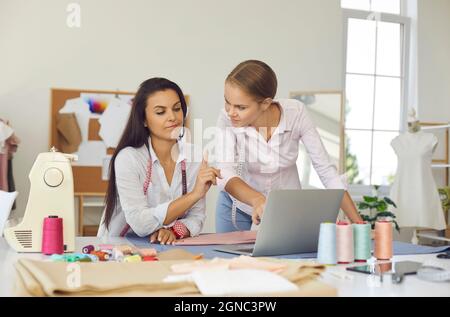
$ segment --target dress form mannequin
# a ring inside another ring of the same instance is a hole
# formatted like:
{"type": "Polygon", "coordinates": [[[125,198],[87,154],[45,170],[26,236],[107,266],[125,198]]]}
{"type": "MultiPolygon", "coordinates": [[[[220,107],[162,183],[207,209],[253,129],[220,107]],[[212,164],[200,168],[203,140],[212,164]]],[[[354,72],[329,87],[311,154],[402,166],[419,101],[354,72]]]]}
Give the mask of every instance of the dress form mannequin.
{"type": "MultiPolygon", "coordinates": [[[[410,109],[409,114],[408,127],[408,131],[411,133],[416,133],[420,131],[421,130],[420,126],[420,122],[416,117],[416,113],[414,109],[410,109]]],[[[416,245],[418,244],[417,229],[415,228],[413,232],[413,237],[412,235],[411,243],[416,245]]]]}
{"type": "MultiPolygon", "coordinates": [[[[391,189],[391,197],[398,207],[393,210],[396,215],[400,227],[425,228],[432,228],[438,230],[443,230],[446,226],[442,207],[436,185],[431,170],[431,164],[432,156],[438,142],[436,136],[430,133],[423,132],[420,128],[420,123],[417,119],[414,111],[410,111],[408,121],[408,131],[400,135],[393,140],[391,144],[398,158],[398,164],[396,177],[391,189]]],[[[417,233],[415,229],[412,242],[417,244],[417,233]]]]}

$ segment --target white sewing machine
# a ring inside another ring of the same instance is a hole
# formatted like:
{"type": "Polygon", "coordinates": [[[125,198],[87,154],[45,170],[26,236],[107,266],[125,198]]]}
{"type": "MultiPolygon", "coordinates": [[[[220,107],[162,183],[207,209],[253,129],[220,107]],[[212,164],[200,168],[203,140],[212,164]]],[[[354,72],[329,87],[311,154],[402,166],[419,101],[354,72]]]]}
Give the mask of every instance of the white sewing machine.
{"type": "Polygon", "coordinates": [[[71,155],[58,152],[53,148],[48,152],[39,154],[29,174],[31,186],[28,200],[24,216],[21,222],[17,226],[6,228],[4,231],[5,238],[11,247],[18,252],[41,252],[42,244],[43,221],[45,217],[52,215],[63,218],[63,226],[64,248],[65,252],[71,252],[75,251],[75,225],[74,202],[74,186],[71,162],[78,159],[75,155],[71,155]]]}

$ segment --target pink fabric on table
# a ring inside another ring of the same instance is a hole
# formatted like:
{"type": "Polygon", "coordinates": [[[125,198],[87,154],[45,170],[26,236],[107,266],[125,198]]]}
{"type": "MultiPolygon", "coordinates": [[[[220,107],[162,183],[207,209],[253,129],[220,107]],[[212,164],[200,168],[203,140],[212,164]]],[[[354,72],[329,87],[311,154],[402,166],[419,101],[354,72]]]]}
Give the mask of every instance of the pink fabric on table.
{"type": "Polygon", "coordinates": [[[191,246],[200,245],[220,245],[243,244],[248,244],[256,242],[256,237],[257,231],[237,231],[235,232],[224,233],[208,234],[203,234],[199,236],[195,237],[177,240],[174,244],[177,245],[193,245],[191,246]]]}

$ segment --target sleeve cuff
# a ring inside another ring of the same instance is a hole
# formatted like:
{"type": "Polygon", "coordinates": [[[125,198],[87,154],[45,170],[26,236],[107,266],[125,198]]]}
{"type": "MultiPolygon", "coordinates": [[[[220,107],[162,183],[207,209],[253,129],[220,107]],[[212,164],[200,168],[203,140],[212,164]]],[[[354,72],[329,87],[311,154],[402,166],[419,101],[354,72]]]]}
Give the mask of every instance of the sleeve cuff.
{"type": "Polygon", "coordinates": [[[231,174],[233,175],[225,175],[222,179],[218,179],[217,185],[220,191],[225,191],[225,188],[228,182],[233,178],[238,178],[242,179],[239,175],[235,174],[231,174]]]}
{"type": "Polygon", "coordinates": [[[348,190],[348,186],[345,173],[336,177],[331,180],[326,184],[326,188],[331,189],[341,189],[348,190]]]}
{"type": "Polygon", "coordinates": [[[183,223],[189,231],[190,235],[190,237],[194,237],[199,235],[200,231],[200,229],[198,225],[193,221],[191,221],[188,219],[180,219],[179,221],[183,223]]]}
{"type": "Polygon", "coordinates": [[[162,227],[164,223],[164,221],[167,215],[168,207],[171,202],[169,200],[168,202],[158,205],[155,209],[155,213],[154,215],[158,221],[160,226],[162,227]]]}

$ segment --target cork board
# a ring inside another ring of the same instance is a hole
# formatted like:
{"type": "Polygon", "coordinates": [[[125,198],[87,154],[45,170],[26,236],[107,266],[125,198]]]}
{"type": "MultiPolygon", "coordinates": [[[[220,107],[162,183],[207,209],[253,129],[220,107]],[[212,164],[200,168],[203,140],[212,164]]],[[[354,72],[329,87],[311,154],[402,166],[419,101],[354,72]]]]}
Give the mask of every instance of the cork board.
{"type": "MultiPolygon", "coordinates": [[[[77,98],[83,93],[94,94],[134,95],[134,92],[97,90],[85,90],[69,89],[51,88],[51,99],[50,116],[51,116],[49,148],[54,147],[57,149],[61,148],[60,145],[60,136],[56,127],[56,119],[60,109],[63,108],[67,100],[77,98]]],[[[74,191],[78,193],[106,193],[108,181],[102,180],[102,166],[73,166],[74,187],[74,191]]],[[[93,140],[102,141],[98,134],[100,127],[98,120],[92,118],[89,122],[88,140],[93,140]]],[[[107,154],[114,154],[114,149],[109,147],[107,150],[107,154]]],[[[188,106],[189,104],[189,96],[185,96],[188,106]]],[[[188,127],[189,118],[187,118],[186,124],[188,127]]]]}

